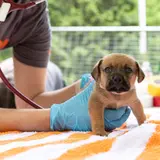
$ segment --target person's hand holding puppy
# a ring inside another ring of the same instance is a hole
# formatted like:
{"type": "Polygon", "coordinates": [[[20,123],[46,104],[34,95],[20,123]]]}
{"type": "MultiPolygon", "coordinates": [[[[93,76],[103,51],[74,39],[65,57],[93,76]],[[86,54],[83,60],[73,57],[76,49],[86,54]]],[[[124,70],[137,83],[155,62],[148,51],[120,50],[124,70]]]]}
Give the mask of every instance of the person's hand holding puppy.
{"type": "Polygon", "coordinates": [[[104,118],[104,112],[105,108],[114,108],[118,109],[122,107],[123,106],[130,106],[140,126],[146,119],[146,117],[144,113],[142,104],[141,103],[136,94],[136,90],[134,85],[137,77],[139,79],[137,79],[139,83],[143,80],[145,76],[143,72],[136,61],[131,57],[124,54],[111,54],[107,56],[106,56],[99,61],[95,66],[91,74],[93,78],[94,78],[96,82],[93,91],[89,100],[89,112],[91,120],[92,130],[94,134],[104,136],[104,135],[108,135],[108,132],[106,132],[104,118]]]}
{"type": "Polygon", "coordinates": [[[134,86],[135,77],[138,75],[138,82],[142,81],[143,75],[141,71],[136,62],[127,58],[118,58],[115,60],[111,58],[105,58],[98,63],[95,67],[92,73],[94,79],[90,80],[91,75],[83,75],[81,80],[77,81],[77,87],[75,87],[75,92],[78,94],[65,102],[61,104],[53,104],[51,108],[39,110],[39,109],[0,109],[1,120],[0,131],[11,131],[15,130],[22,131],[48,131],[53,130],[62,131],[66,130],[81,131],[90,131],[92,130],[94,134],[101,135],[106,135],[106,131],[111,131],[116,128],[121,126],[128,118],[130,114],[130,110],[128,106],[132,106],[131,107],[138,120],[139,124],[144,123],[145,117],[140,101],[136,98],[134,86]],[[127,76],[122,78],[121,72],[126,72],[127,76]]]}
{"type": "MultiPolygon", "coordinates": [[[[89,114],[88,109],[88,103],[90,96],[93,91],[93,87],[95,83],[95,82],[92,77],[92,81],[90,81],[91,75],[89,74],[84,74],[81,79],[80,88],[81,92],[67,101],[61,104],[55,104],[51,107],[50,116],[50,126],[51,130],[57,130],[61,131],[65,130],[82,131],[91,131],[91,123],[89,114]]],[[[112,130],[118,127],[119,127],[126,121],[130,114],[130,109],[127,107],[121,107],[123,108],[115,109],[105,109],[104,113],[105,129],[108,130],[112,130]]]]}

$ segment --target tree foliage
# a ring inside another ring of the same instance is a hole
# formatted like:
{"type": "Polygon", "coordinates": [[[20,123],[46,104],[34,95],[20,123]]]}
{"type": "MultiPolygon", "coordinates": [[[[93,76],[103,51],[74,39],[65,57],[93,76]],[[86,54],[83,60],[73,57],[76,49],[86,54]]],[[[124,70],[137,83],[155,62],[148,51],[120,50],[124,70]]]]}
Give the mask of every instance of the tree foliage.
{"type": "MultiPolygon", "coordinates": [[[[52,41],[52,49],[51,60],[59,66],[62,70],[64,74],[66,80],[68,84],[79,78],[81,74],[86,72],[90,72],[93,66],[98,59],[104,55],[108,54],[112,52],[121,52],[129,54],[133,56],[140,62],[147,60],[151,62],[153,69],[154,73],[160,73],[160,62],[159,53],[160,49],[159,42],[160,44],[159,32],[147,32],[148,42],[148,50],[147,54],[143,55],[139,54],[139,32],[53,32],[52,41]]],[[[48,0],[49,12],[51,24],[53,26],[138,26],[138,0],[48,0]]],[[[146,0],[147,4],[147,25],[153,26],[160,25],[160,5],[159,0],[146,0]]],[[[8,57],[10,49],[9,51],[4,51],[0,58],[1,59],[8,57]]]]}
{"type": "Polygon", "coordinates": [[[51,22],[53,26],[119,26],[124,25],[122,26],[133,25],[137,25],[138,20],[137,7],[137,0],[107,0],[58,0],[60,1],[54,0],[49,0],[49,9],[51,20],[51,22]]]}
{"type": "Polygon", "coordinates": [[[160,7],[159,0],[146,0],[147,4],[146,17],[147,15],[147,25],[152,26],[160,26],[160,7]]]}
{"type": "MultiPolygon", "coordinates": [[[[95,62],[101,57],[112,52],[121,52],[129,54],[137,58],[141,62],[144,60],[148,60],[152,63],[153,69],[155,73],[159,72],[159,66],[160,62],[157,60],[158,56],[158,50],[160,50],[159,46],[157,42],[157,35],[149,33],[148,36],[148,53],[144,55],[139,54],[139,33],[134,32],[116,32],[112,33],[104,32],[89,32],[91,33],[83,32],[65,32],[59,33],[53,32],[52,53],[51,59],[57,63],[61,67],[64,72],[67,82],[70,83],[77,78],[82,74],[86,72],[90,72],[95,62]]],[[[49,10],[51,21],[52,26],[138,26],[138,0],[72,0],[49,0],[49,10]]],[[[158,0],[153,0],[151,1],[147,0],[147,25],[160,25],[160,18],[158,18],[160,15],[159,9],[160,7],[158,0]]]]}
{"type": "MultiPolygon", "coordinates": [[[[49,6],[49,11],[51,20],[51,24],[54,26],[119,26],[138,25],[138,0],[57,0],[48,0],[49,6]]],[[[160,7],[159,0],[146,0],[146,5],[147,25],[154,26],[160,25],[160,7]]]]}

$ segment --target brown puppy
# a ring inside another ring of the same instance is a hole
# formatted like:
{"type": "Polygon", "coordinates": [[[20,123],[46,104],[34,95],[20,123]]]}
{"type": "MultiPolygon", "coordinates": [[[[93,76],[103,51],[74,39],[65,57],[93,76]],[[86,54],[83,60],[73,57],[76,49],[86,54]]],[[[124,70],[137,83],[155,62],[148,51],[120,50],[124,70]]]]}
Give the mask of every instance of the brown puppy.
{"type": "Polygon", "coordinates": [[[139,84],[143,80],[145,76],[143,72],[136,61],[131,57],[124,54],[111,54],[107,56],[106,56],[97,63],[93,69],[92,73],[91,74],[93,78],[94,78],[96,82],[93,91],[89,100],[89,112],[91,120],[92,130],[94,134],[103,136],[108,134],[109,133],[105,131],[104,124],[104,109],[107,108],[119,108],[123,106],[130,106],[131,109],[137,120],[139,125],[141,125],[146,119],[146,117],[144,113],[142,104],[141,103],[136,94],[135,85],[134,86],[137,76],[138,78],[138,82],[139,84]]]}

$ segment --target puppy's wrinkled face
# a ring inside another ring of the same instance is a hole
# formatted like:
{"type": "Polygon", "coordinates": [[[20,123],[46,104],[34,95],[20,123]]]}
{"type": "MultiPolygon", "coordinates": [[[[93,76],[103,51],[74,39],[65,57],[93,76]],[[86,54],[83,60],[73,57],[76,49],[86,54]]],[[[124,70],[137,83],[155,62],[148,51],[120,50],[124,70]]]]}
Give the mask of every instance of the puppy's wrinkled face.
{"type": "Polygon", "coordinates": [[[92,73],[91,73],[94,79],[97,81],[101,88],[102,88],[110,92],[118,93],[126,92],[133,88],[137,76],[139,84],[144,78],[144,74],[143,72],[140,68],[137,62],[131,57],[127,55],[123,54],[109,54],[111,55],[106,56],[97,63],[94,68],[92,73]]]}

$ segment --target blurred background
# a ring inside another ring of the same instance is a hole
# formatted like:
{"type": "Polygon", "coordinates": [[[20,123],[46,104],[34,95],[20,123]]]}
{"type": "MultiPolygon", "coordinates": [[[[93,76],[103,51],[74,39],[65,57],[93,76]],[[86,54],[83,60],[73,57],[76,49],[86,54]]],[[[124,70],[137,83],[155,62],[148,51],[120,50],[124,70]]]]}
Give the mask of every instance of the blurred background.
{"type": "MultiPolygon", "coordinates": [[[[62,71],[66,84],[68,85],[80,78],[82,74],[90,72],[97,60],[103,56],[114,52],[129,54],[136,58],[145,72],[147,81],[152,76],[160,74],[160,5],[159,0],[57,0],[48,0],[49,12],[52,29],[52,40],[51,61],[58,65],[62,71]]],[[[148,81],[139,86],[139,95],[145,95],[148,91],[148,81]]],[[[1,51],[0,58],[1,61],[11,56],[12,54],[11,48],[7,50],[1,51]]],[[[159,87],[155,94],[150,94],[151,97],[158,96],[160,102],[160,90],[159,87]]],[[[151,106],[151,98],[146,97],[143,101],[151,106]]],[[[153,82],[160,83],[159,77],[153,82]]],[[[152,85],[151,89],[155,88],[152,85]]]]}
{"type": "MultiPolygon", "coordinates": [[[[111,0],[48,0],[50,20],[52,27],[52,49],[51,60],[61,68],[67,85],[80,78],[83,73],[90,72],[93,66],[98,59],[104,55],[114,52],[125,53],[134,56],[139,62],[141,65],[145,61],[149,62],[151,66],[153,74],[157,74],[160,73],[160,34],[160,14],[160,4],[158,0],[111,0]]],[[[11,49],[7,50],[1,51],[0,58],[1,61],[11,56],[12,54],[11,49]]]]}

